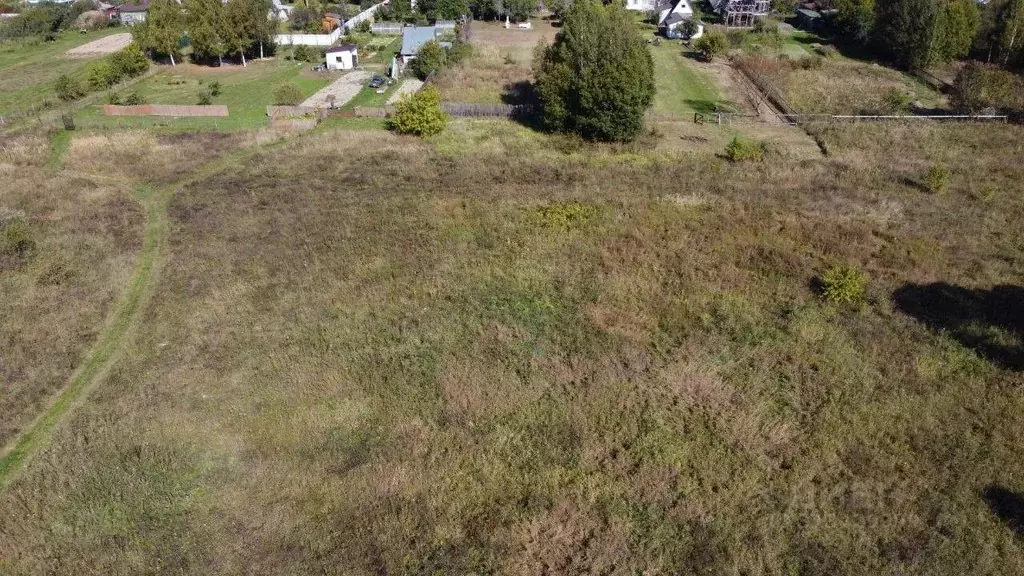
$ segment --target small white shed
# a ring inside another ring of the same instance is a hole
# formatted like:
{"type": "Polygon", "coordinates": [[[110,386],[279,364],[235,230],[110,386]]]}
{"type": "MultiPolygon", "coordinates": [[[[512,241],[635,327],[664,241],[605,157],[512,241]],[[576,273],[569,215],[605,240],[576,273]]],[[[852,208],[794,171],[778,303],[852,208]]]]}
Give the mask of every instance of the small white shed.
{"type": "Polygon", "coordinates": [[[327,70],[349,70],[355,68],[358,64],[357,45],[351,44],[343,44],[329,48],[325,54],[327,70]]]}

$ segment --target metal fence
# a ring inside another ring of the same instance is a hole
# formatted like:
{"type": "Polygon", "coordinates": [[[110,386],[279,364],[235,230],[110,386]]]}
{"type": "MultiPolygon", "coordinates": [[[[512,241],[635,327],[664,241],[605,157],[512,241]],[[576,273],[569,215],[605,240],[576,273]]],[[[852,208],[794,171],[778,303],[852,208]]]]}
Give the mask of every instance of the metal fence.
{"type": "Polygon", "coordinates": [[[764,125],[780,125],[801,126],[840,123],[881,122],[898,122],[902,121],[913,122],[931,121],[942,122],[1009,122],[1009,117],[1005,115],[843,115],[821,114],[776,114],[778,121],[765,120],[761,115],[734,113],[694,113],[694,122],[700,124],[745,125],[757,124],[764,125]]]}
{"type": "Polygon", "coordinates": [[[403,34],[404,24],[397,22],[386,22],[376,23],[371,24],[371,33],[379,35],[399,35],[403,34]]]}

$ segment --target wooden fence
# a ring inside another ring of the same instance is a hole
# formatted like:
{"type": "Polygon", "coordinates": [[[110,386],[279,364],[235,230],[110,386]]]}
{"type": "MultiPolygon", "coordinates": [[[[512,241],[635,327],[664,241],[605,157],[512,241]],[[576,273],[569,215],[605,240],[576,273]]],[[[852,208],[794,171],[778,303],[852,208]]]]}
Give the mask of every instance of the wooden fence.
{"type": "Polygon", "coordinates": [[[399,22],[387,22],[375,23],[377,22],[371,24],[371,31],[373,34],[386,35],[402,35],[405,25],[399,22]]]}
{"type": "Polygon", "coordinates": [[[109,105],[104,105],[104,114],[108,116],[158,116],[181,117],[225,117],[230,114],[226,105],[166,105],[150,104],[130,106],[109,105]]]}
{"type": "MultiPolygon", "coordinates": [[[[478,104],[441,102],[441,109],[451,116],[469,118],[497,118],[520,119],[532,117],[536,112],[534,107],[526,105],[486,104],[478,104]]],[[[381,107],[366,107],[358,106],[353,109],[357,117],[374,117],[381,118],[385,117],[395,109],[391,106],[381,107]]]]}

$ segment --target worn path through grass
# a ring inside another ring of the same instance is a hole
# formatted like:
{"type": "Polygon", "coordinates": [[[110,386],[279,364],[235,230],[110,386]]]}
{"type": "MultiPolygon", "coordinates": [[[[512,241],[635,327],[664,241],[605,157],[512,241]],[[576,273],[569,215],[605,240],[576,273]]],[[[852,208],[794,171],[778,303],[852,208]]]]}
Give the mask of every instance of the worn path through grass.
{"type": "MultiPolygon", "coordinates": [[[[136,198],[142,204],[145,214],[143,244],[131,280],[83,363],[70,378],[66,386],[55,395],[50,405],[28,426],[0,451],[0,488],[7,486],[33,455],[48,445],[55,431],[72,411],[86,399],[91,390],[104,380],[118,360],[121,352],[137,326],[140,313],[147,303],[156,284],[165,256],[169,230],[167,209],[177,189],[209,176],[228,165],[254,153],[255,147],[210,162],[192,174],[189,178],[171,185],[157,188],[142,186],[136,191],[136,198]]],[[[57,138],[54,143],[53,167],[59,167],[62,150],[67,148],[69,138],[57,138]]]]}

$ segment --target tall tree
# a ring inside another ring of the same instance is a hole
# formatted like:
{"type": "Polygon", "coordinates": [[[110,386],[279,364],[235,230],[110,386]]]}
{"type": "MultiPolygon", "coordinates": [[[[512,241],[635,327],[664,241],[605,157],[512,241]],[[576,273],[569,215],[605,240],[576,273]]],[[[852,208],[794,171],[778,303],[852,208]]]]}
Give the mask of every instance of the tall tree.
{"type": "Polygon", "coordinates": [[[253,21],[253,12],[251,8],[252,0],[228,0],[224,7],[224,42],[228,52],[237,53],[242,59],[242,67],[248,66],[246,62],[246,51],[256,42],[256,28],[258,24],[253,21]]]}
{"type": "Polygon", "coordinates": [[[875,24],[875,0],[837,0],[836,7],[837,12],[836,23],[840,33],[845,40],[859,44],[867,44],[871,39],[875,24]]]}
{"type": "Polygon", "coordinates": [[[993,0],[984,7],[981,29],[977,41],[977,48],[986,54],[988,62],[1001,64],[1008,67],[1024,64],[1024,0],[993,0]]]}
{"type": "Polygon", "coordinates": [[[566,14],[563,25],[551,46],[545,48],[536,68],[537,90],[543,109],[543,118],[548,127],[557,131],[572,132],[589,139],[611,141],[629,141],[642,132],[644,111],[652,104],[655,91],[653,65],[651,55],[632,18],[620,4],[603,5],[599,0],[576,0],[566,14]]]}
{"type": "Polygon", "coordinates": [[[887,0],[876,4],[875,38],[880,48],[896,63],[906,68],[926,67],[947,62],[965,56],[970,47],[979,25],[979,16],[974,0],[887,0]]]}
{"type": "Polygon", "coordinates": [[[140,45],[151,51],[169,56],[172,65],[176,65],[175,56],[178,52],[180,42],[184,34],[185,20],[181,5],[175,0],[152,0],[149,6],[146,28],[137,40],[141,40],[145,43],[140,45]]]}
{"type": "Polygon", "coordinates": [[[225,17],[223,5],[220,0],[185,0],[184,7],[187,16],[186,23],[194,59],[204,60],[215,56],[222,65],[222,59],[227,50],[226,37],[229,32],[225,17]]]}

